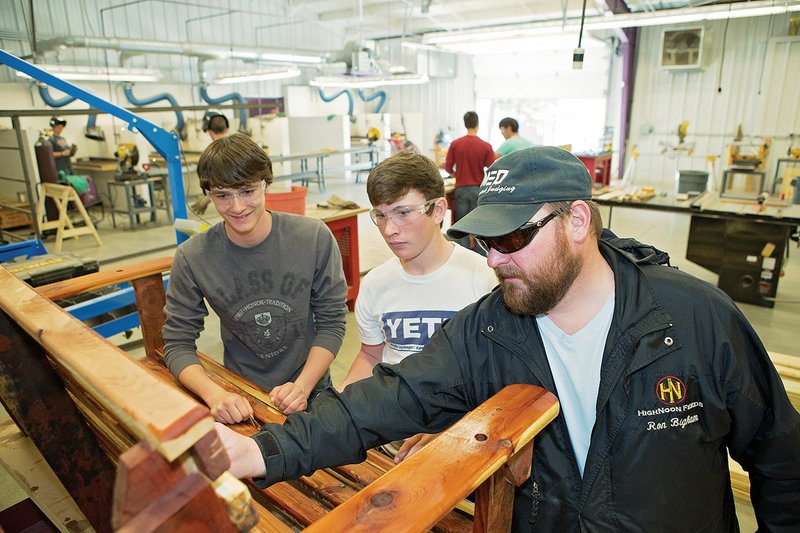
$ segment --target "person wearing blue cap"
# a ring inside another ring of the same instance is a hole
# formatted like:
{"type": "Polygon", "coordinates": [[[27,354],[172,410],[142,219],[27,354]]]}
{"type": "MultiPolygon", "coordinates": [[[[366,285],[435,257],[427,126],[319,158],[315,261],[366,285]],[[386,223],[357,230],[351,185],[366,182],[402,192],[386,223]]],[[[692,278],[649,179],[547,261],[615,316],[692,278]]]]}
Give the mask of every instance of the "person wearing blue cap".
{"type": "Polygon", "coordinates": [[[800,418],[756,333],[729,297],[716,287],[669,266],[665,253],[629,239],[618,239],[603,232],[599,210],[591,200],[592,181],[584,165],[570,153],[554,147],[533,147],[508,154],[491,165],[480,187],[477,207],[447,231],[454,238],[469,234],[488,251],[488,263],[495,271],[501,287],[446,321],[420,353],[395,365],[377,365],[371,378],[354,383],[342,392],[321,393],[308,416],[289,416],[284,425],[267,425],[250,439],[218,427],[236,475],[255,475],[261,485],[296,477],[325,466],[363,459],[364,450],[403,434],[442,431],[509,383],[526,383],[543,387],[559,397],[560,414],[535,437],[530,479],[515,491],[512,531],[689,531],[730,532],[739,531],[728,466],[728,454],[749,473],[751,500],[760,531],[796,531],[800,520],[800,418]],[[336,442],[337,446],[313,446],[313,442],[336,442]]]}

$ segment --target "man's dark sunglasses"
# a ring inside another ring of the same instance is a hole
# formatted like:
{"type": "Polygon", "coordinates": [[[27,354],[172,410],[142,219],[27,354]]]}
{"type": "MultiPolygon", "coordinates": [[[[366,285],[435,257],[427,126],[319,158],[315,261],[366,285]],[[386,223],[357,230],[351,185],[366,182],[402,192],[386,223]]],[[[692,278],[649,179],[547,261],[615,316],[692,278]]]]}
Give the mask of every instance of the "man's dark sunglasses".
{"type": "Polygon", "coordinates": [[[509,233],[500,236],[490,237],[475,236],[475,241],[488,253],[492,248],[501,253],[506,254],[513,253],[527,246],[539,231],[543,227],[550,221],[566,211],[560,210],[552,212],[538,221],[526,223],[517,229],[509,233]]]}

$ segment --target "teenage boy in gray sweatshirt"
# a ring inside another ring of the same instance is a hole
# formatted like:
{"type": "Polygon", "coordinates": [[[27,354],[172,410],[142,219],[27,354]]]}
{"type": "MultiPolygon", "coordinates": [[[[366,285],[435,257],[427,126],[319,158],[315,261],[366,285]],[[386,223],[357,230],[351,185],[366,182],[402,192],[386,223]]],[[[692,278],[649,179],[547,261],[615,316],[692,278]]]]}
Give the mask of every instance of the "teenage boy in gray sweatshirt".
{"type": "Polygon", "coordinates": [[[335,239],[325,224],[316,219],[265,210],[265,193],[273,177],[271,163],[263,149],[245,135],[237,134],[213,141],[202,154],[197,167],[201,187],[210,197],[223,220],[208,231],[193,237],[179,246],[174,258],[166,299],[164,332],[166,365],[182,384],[202,398],[218,422],[233,423],[248,419],[253,414],[252,407],[242,396],[224,390],[210,379],[196,354],[196,340],[203,328],[208,304],[219,317],[225,366],[267,390],[276,406],[286,414],[304,410],[317,393],[330,384],[329,368],[341,345],[345,330],[346,286],[340,253],[335,239]]]}

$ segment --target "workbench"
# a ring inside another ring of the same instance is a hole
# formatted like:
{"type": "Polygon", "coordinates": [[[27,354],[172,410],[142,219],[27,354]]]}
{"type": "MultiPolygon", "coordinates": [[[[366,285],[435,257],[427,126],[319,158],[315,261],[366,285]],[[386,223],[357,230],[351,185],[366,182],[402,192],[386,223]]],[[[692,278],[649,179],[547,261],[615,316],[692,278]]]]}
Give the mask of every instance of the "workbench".
{"type": "Polygon", "coordinates": [[[574,154],[586,167],[594,183],[605,185],[609,185],[611,172],[611,162],[612,152],[589,153],[580,153],[574,154]]]}
{"type": "Polygon", "coordinates": [[[326,173],[331,173],[349,171],[356,173],[356,177],[355,182],[358,183],[360,174],[364,172],[370,172],[378,163],[378,149],[374,146],[361,146],[348,149],[322,151],[318,159],[323,186],[324,186],[326,173]],[[330,168],[325,169],[325,162],[327,158],[334,155],[350,155],[356,159],[351,164],[340,167],[330,168]]]}
{"type": "Polygon", "coordinates": [[[282,155],[269,155],[270,159],[273,164],[280,163],[287,163],[298,162],[300,169],[295,171],[273,176],[273,182],[280,181],[300,181],[302,185],[307,186],[310,181],[316,182],[320,191],[325,189],[321,176],[319,163],[317,162],[318,153],[303,153],[305,154],[282,155]],[[309,160],[315,160],[315,167],[311,168],[309,165],[309,160]]]}
{"type": "Polygon", "coordinates": [[[343,149],[333,149],[301,154],[285,155],[269,155],[272,163],[298,162],[300,167],[298,171],[273,176],[273,181],[282,181],[286,180],[299,181],[306,186],[311,182],[315,182],[320,192],[324,192],[326,188],[326,178],[329,173],[349,171],[356,172],[357,178],[359,173],[371,171],[378,163],[378,149],[372,146],[343,149]],[[330,156],[350,155],[356,158],[356,162],[340,167],[326,168],[326,162],[330,156]],[[309,166],[313,159],[314,167],[309,166]]]}
{"type": "Polygon", "coordinates": [[[306,216],[317,218],[326,223],[336,239],[341,253],[345,277],[347,284],[347,306],[353,312],[360,285],[359,243],[358,236],[358,215],[369,210],[365,208],[349,209],[323,209],[309,204],[306,208],[306,216]]]}
{"type": "Polygon", "coordinates": [[[680,200],[670,194],[657,195],[646,200],[634,200],[615,196],[613,191],[593,197],[596,203],[609,207],[609,216],[606,225],[611,230],[613,208],[617,207],[672,212],[691,216],[686,258],[691,261],[719,275],[718,286],[735,301],[773,308],[783,263],[791,237],[800,223],[800,206],[782,202],[771,196],[761,205],[755,203],[722,198],[718,194],[708,192],[692,199],[680,200]]]}
{"type": "Polygon", "coordinates": [[[140,220],[139,215],[143,213],[149,213],[151,222],[157,221],[157,210],[162,209],[166,211],[168,224],[173,222],[169,190],[169,181],[166,173],[155,176],[144,175],[134,179],[109,181],[107,185],[109,199],[112,204],[110,210],[112,217],[112,225],[116,229],[116,222],[115,213],[126,213],[129,218],[130,229],[134,231],[140,220]],[[136,205],[136,191],[137,187],[145,187],[147,191],[147,198],[150,205],[136,205]],[[155,189],[159,183],[164,194],[164,207],[159,207],[155,189]],[[121,203],[117,199],[114,189],[121,193],[124,199],[124,210],[121,203]]]}
{"type": "Polygon", "coordinates": [[[105,172],[113,173],[119,169],[119,164],[116,159],[100,158],[91,158],[87,159],[78,159],[72,163],[72,167],[76,174],[82,173],[105,172]]]}

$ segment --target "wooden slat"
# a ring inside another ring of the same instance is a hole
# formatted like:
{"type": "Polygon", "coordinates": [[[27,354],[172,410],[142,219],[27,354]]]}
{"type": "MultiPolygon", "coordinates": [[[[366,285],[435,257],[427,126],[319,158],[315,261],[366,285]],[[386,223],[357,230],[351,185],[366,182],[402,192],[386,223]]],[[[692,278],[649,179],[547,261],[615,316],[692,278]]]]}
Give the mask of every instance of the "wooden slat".
{"type": "Polygon", "coordinates": [[[65,312],[54,303],[38,294],[30,287],[4,269],[0,269],[0,307],[55,359],[74,376],[75,380],[119,420],[124,422],[138,438],[152,442],[168,460],[173,460],[188,449],[200,438],[213,428],[213,420],[208,411],[176,388],[167,386],[143,370],[123,351],[104,340],[87,326],[65,312]]]}
{"type": "Polygon", "coordinates": [[[61,481],[47,464],[31,439],[25,436],[9,417],[0,420],[0,464],[50,520],[62,533],[80,533],[94,531],[74,500],[68,494],[61,481]]]}
{"type": "Polygon", "coordinates": [[[139,533],[145,531],[167,531],[175,533],[194,533],[200,531],[211,531],[221,533],[236,533],[237,531],[224,513],[214,512],[221,503],[211,486],[197,473],[192,473],[174,485],[166,496],[155,501],[139,513],[131,520],[118,529],[118,533],[139,533]]]}
{"type": "Polygon", "coordinates": [[[302,492],[288,483],[278,483],[266,489],[260,489],[250,482],[251,489],[255,494],[259,494],[267,501],[278,507],[295,522],[301,526],[306,527],[326,514],[330,510],[316,501],[310,498],[302,492]]]}
{"type": "MultiPolygon", "coordinates": [[[[276,409],[264,403],[261,399],[268,399],[266,393],[247,380],[229,371],[203,354],[198,352],[211,378],[218,384],[229,391],[244,395],[254,408],[256,418],[262,423],[283,423],[286,417],[276,409]],[[236,385],[219,376],[217,371],[235,381],[236,385]],[[250,390],[258,397],[251,395],[250,390]],[[238,385],[245,385],[241,389],[238,385]]],[[[344,465],[329,469],[333,475],[338,475],[342,478],[351,480],[363,486],[376,480],[386,471],[395,467],[394,461],[377,451],[369,450],[367,461],[359,465],[344,465]]],[[[436,532],[450,532],[454,533],[472,531],[471,519],[453,511],[432,528],[436,532]]],[[[270,494],[270,489],[260,489],[251,484],[251,489],[284,510],[289,515],[303,525],[307,525],[304,518],[306,512],[302,509],[286,509],[281,502],[282,493],[270,494]]],[[[306,490],[325,490],[326,483],[331,483],[331,475],[316,471],[312,476],[302,478],[297,482],[307,486],[306,490]]],[[[142,359],[139,363],[167,383],[176,383],[174,378],[162,364],[152,360],[142,359]]],[[[246,437],[255,434],[256,430],[246,422],[229,426],[246,437]]],[[[340,503],[345,499],[329,500],[331,506],[340,503]]],[[[462,507],[463,501],[457,507],[462,507]]],[[[308,504],[311,508],[315,504],[308,504]]]]}
{"type": "Polygon", "coordinates": [[[188,475],[180,467],[176,468],[154,452],[152,446],[145,442],[140,442],[120,455],[118,474],[115,480],[112,522],[115,530],[125,526],[162,494],[168,492],[188,475]]]}
{"type": "Polygon", "coordinates": [[[748,474],[742,468],[738,463],[729,457],[729,468],[731,476],[731,482],[733,490],[736,496],[744,499],[750,502],[750,483],[748,474]]]}
{"type": "MultiPolygon", "coordinates": [[[[113,464],[107,458],[47,359],[43,349],[30,338],[19,325],[12,321],[4,308],[0,315],[0,398],[15,422],[32,440],[50,466],[68,490],[82,512],[97,531],[110,531],[111,492],[115,472],[113,464]]],[[[4,297],[4,288],[0,287],[0,298],[4,297]]]]}
{"type": "Polygon", "coordinates": [[[161,272],[131,280],[134,291],[141,332],[143,337],[145,352],[148,357],[155,358],[158,350],[162,348],[164,344],[162,329],[165,319],[165,310],[166,300],[163,285],[163,278],[161,272]]]}
{"type": "Polygon", "coordinates": [[[267,509],[257,504],[256,508],[256,512],[258,516],[258,522],[251,531],[250,533],[293,533],[295,530],[290,527],[274,514],[267,509]]]}
{"type": "Polygon", "coordinates": [[[474,519],[474,530],[478,532],[491,531],[510,531],[512,519],[515,489],[523,484],[530,476],[533,448],[533,441],[530,441],[519,451],[509,459],[508,463],[502,467],[477,489],[474,519]]]}
{"type": "Polygon", "coordinates": [[[781,377],[791,402],[796,409],[800,412],[800,357],[772,352],[768,353],[774,364],[776,369],[781,377]]]}
{"type": "Polygon", "coordinates": [[[162,257],[127,266],[120,267],[115,269],[90,274],[41,286],[35,289],[40,294],[51,300],[57,300],[88,292],[116,284],[168,271],[171,269],[172,257],[162,257]]]}
{"type": "MultiPolygon", "coordinates": [[[[286,483],[278,484],[265,490],[256,490],[265,500],[275,502],[282,501],[280,507],[308,507],[307,511],[295,512],[292,519],[304,524],[317,518],[325,508],[316,503],[316,510],[312,509],[307,493],[315,493],[318,497],[332,505],[344,502],[344,506],[352,505],[354,489],[362,483],[375,481],[382,471],[395,469],[393,461],[379,453],[370,450],[367,462],[360,465],[350,465],[320,472],[294,482],[301,491],[286,483]]],[[[158,357],[163,349],[163,341],[159,334],[163,320],[163,289],[160,272],[169,267],[170,259],[166,257],[162,263],[148,266],[137,265],[113,274],[105,273],[101,276],[93,275],[95,279],[73,286],[49,287],[43,288],[47,294],[62,298],[86,290],[75,286],[97,288],[118,282],[123,278],[129,280],[144,280],[140,283],[144,288],[137,291],[137,305],[141,311],[144,323],[149,320],[147,328],[152,331],[144,336],[151,341],[146,347],[147,355],[158,357]],[[154,301],[145,302],[148,298],[154,301]]],[[[245,395],[254,406],[256,417],[260,422],[273,422],[280,423],[286,418],[270,404],[269,395],[253,384],[234,374],[202,354],[198,354],[212,378],[229,390],[245,395]]],[[[478,453],[484,466],[489,465],[487,470],[477,470],[478,475],[464,494],[468,493],[507,460],[512,448],[521,446],[533,437],[521,429],[513,438],[500,439],[490,453],[486,453],[487,445],[478,446],[483,453],[478,453]]],[[[434,527],[434,531],[466,531],[470,523],[456,512],[447,514],[452,505],[448,506],[438,506],[437,514],[446,518],[437,525],[430,523],[424,529],[434,527]]],[[[531,458],[527,456],[528,465],[514,468],[514,463],[502,468],[502,472],[494,475],[493,480],[502,480],[512,486],[517,478],[523,478],[528,475],[531,458]]],[[[164,367],[151,359],[138,362],[141,366],[148,368],[148,372],[158,369],[153,378],[171,387],[175,386],[174,380],[164,367]]],[[[257,528],[274,527],[283,530],[289,529],[281,521],[260,509],[261,517],[257,528]]],[[[251,435],[257,430],[247,423],[231,426],[243,435],[251,435]]],[[[435,445],[430,445],[422,451],[436,448],[440,454],[447,443],[438,438],[435,445]]],[[[414,468],[414,463],[419,460],[419,452],[404,462],[407,468],[414,468]]],[[[470,473],[458,466],[456,478],[470,477],[470,473]]],[[[369,500],[375,495],[366,491],[356,499],[363,501],[366,495],[368,505],[372,505],[369,500]]],[[[557,414],[557,404],[546,409],[546,416],[557,414]]],[[[446,497],[457,503],[462,498],[451,494],[446,497]]],[[[416,514],[420,508],[417,501],[413,506],[412,514],[416,514]]],[[[508,512],[502,511],[498,515],[507,521],[508,512]]],[[[377,479],[378,486],[387,483],[386,479],[377,479]]],[[[377,501],[380,505],[386,495],[382,493],[377,501]]],[[[493,517],[489,524],[502,523],[493,517]]],[[[349,524],[343,528],[333,530],[352,530],[349,524]]],[[[548,402],[538,398],[541,407],[548,402]]],[[[389,529],[397,530],[395,521],[389,529]]],[[[479,527],[493,527],[492,525],[478,524],[479,527]]],[[[510,504],[504,503],[503,508],[510,509],[510,504]]],[[[324,523],[329,518],[324,518],[316,523],[324,523]]],[[[539,431],[539,427],[531,427],[531,431],[539,431]]],[[[423,530],[413,526],[408,530],[423,530]]],[[[405,523],[406,512],[401,512],[405,523]]],[[[467,438],[462,432],[458,438],[467,438]]],[[[373,510],[372,515],[380,514],[381,508],[377,513],[373,510]]],[[[203,448],[196,441],[195,446],[203,448]]],[[[391,481],[393,477],[383,476],[391,481]]],[[[449,460],[452,454],[446,453],[449,460]]],[[[516,414],[515,408],[509,409],[516,414]]],[[[312,529],[319,526],[313,524],[312,529]]],[[[200,440],[201,435],[194,440],[200,440]]],[[[217,469],[212,465],[211,470],[217,469]]]]}
{"type": "Polygon", "coordinates": [[[333,505],[339,505],[355,495],[357,491],[343,483],[324,470],[318,470],[311,475],[302,477],[297,481],[304,485],[321,499],[333,505]]]}
{"type": "Polygon", "coordinates": [[[501,475],[493,475],[477,489],[474,523],[475,531],[510,531],[511,519],[511,512],[513,508],[515,486],[509,480],[505,474],[503,465],[501,475]]]}
{"type": "Polygon", "coordinates": [[[558,403],[553,395],[539,388],[527,385],[510,385],[466,416],[420,451],[408,458],[376,482],[362,490],[358,499],[349,500],[308,528],[309,533],[334,531],[363,532],[385,531],[402,532],[418,532],[427,530],[468,494],[473,491],[507,461],[515,449],[522,449],[558,412],[558,403]],[[399,516],[403,517],[402,524],[395,520],[399,516]],[[459,450],[456,458],[452,452],[459,450]]]}
{"type": "Polygon", "coordinates": [[[800,370],[800,357],[796,356],[790,355],[774,352],[769,352],[770,357],[775,365],[779,365],[797,370],[800,370]]]}

